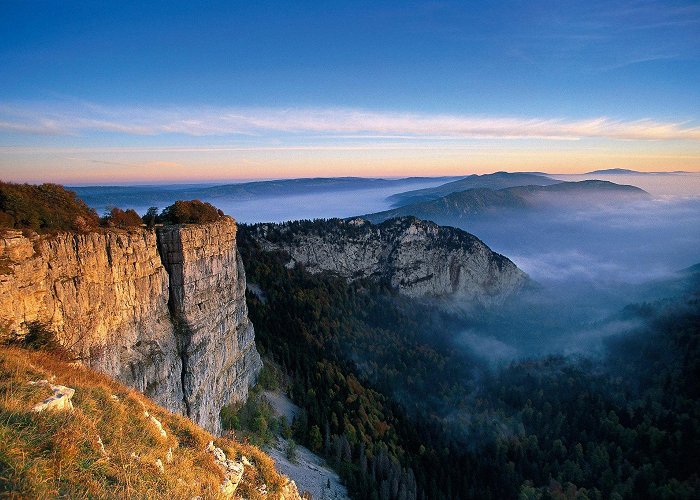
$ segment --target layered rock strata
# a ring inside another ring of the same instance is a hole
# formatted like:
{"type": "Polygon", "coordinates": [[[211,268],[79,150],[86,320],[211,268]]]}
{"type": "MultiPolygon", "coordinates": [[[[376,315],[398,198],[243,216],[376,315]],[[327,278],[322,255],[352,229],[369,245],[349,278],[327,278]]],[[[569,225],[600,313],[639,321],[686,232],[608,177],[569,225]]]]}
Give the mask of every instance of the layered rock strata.
{"type": "Polygon", "coordinates": [[[219,431],[219,411],[226,403],[247,398],[248,386],[261,367],[261,359],[255,347],[253,326],[248,318],[245,297],[246,282],[243,264],[236,246],[236,226],[232,219],[226,218],[217,224],[163,227],[158,233],[160,253],[170,277],[170,310],[179,342],[179,349],[182,359],[182,386],[188,413],[194,421],[215,433],[219,431]]]}
{"type": "Polygon", "coordinates": [[[524,286],[528,280],[527,275],[507,258],[494,252],[476,237],[462,230],[441,226],[412,217],[402,217],[374,225],[363,219],[291,222],[284,224],[258,224],[245,229],[264,250],[285,252],[289,257],[288,267],[300,264],[310,272],[331,272],[347,279],[369,278],[384,281],[409,297],[454,297],[464,301],[487,305],[497,304],[524,286]]]}
{"type": "Polygon", "coordinates": [[[169,410],[188,415],[197,423],[214,432],[219,430],[218,414],[223,404],[246,397],[248,385],[253,381],[260,367],[260,359],[255,349],[253,329],[248,318],[244,299],[245,275],[236,247],[236,223],[227,216],[214,223],[161,228],[158,233],[146,230],[113,230],[83,234],[61,233],[51,236],[27,236],[15,230],[0,234],[0,333],[26,332],[33,322],[54,331],[58,339],[76,353],[84,363],[141,391],[169,410]]]}

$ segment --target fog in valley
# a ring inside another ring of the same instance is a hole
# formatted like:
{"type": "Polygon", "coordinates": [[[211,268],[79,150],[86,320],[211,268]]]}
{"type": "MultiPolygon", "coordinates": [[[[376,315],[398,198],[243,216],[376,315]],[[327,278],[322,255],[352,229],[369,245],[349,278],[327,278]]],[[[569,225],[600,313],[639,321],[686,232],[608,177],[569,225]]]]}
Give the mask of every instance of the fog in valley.
{"type": "MultiPolygon", "coordinates": [[[[552,354],[601,355],[607,339],[639,326],[635,321],[619,318],[620,311],[628,304],[661,299],[682,293],[684,270],[700,261],[700,198],[690,195],[700,190],[700,174],[597,174],[576,176],[551,176],[563,180],[600,179],[642,187],[652,195],[652,199],[603,203],[598,199],[569,199],[535,210],[498,211],[459,219],[435,217],[434,222],[461,228],[477,236],[494,250],[508,257],[530,276],[533,284],[517,297],[490,311],[477,311],[459,302],[449,304],[462,326],[458,332],[449,332],[455,348],[463,349],[490,366],[498,366],[511,360],[552,354]]],[[[323,189],[309,190],[303,183],[285,188],[282,194],[224,195],[207,191],[210,186],[122,187],[109,188],[93,187],[77,188],[79,194],[100,213],[110,204],[135,208],[142,213],[150,206],[164,206],[188,195],[210,202],[242,223],[279,222],[287,220],[344,217],[387,210],[392,205],[389,196],[405,191],[440,186],[446,179],[392,180],[390,184],[372,188],[358,182],[356,188],[339,188],[331,183],[323,189]]]]}
{"type": "Polygon", "coordinates": [[[521,214],[513,213],[454,224],[482,238],[493,250],[508,256],[535,281],[536,285],[502,306],[486,314],[458,336],[458,341],[491,362],[556,353],[600,355],[608,337],[627,332],[639,326],[634,322],[619,319],[617,315],[627,304],[653,301],[680,295],[689,277],[687,269],[700,261],[700,200],[696,198],[665,197],[623,206],[600,206],[521,214]]]}
{"type": "Polygon", "coordinates": [[[117,186],[111,187],[95,186],[73,187],[80,197],[101,214],[111,206],[134,209],[142,215],[152,206],[162,209],[178,200],[195,198],[212,204],[241,223],[276,222],[304,219],[329,218],[335,217],[342,218],[364,213],[386,210],[390,207],[389,196],[407,190],[434,187],[445,183],[447,178],[424,178],[420,179],[399,179],[382,181],[380,187],[369,187],[371,183],[361,181],[345,186],[333,183],[333,179],[327,179],[325,186],[311,188],[302,182],[287,186],[281,180],[282,187],[273,193],[262,189],[244,189],[245,183],[219,186],[213,185],[117,186]]]}

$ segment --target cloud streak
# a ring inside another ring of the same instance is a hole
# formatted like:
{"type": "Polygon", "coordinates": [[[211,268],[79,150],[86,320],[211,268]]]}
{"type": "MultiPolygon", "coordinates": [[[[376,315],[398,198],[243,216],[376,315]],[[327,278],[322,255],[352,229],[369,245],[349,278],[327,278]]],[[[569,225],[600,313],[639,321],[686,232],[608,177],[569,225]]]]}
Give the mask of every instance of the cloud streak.
{"type": "Polygon", "coordinates": [[[39,135],[78,135],[94,132],[104,132],[136,136],[183,135],[196,137],[213,136],[248,136],[261,137],[285,135],[293,136],[308,135],[331,137],[344,134],[370,138],[377,135],[403,137],[407,139],[441,137],[449,139],[521,139],[574,140],[586,138],[603,138],[615,140],[650,140],[655,141],[678,140],[700,141],[700,127],[688,122],[664,122],[651,119],[627,120],[599,117],[587,119],[500,117],[440,114],[385,112],[346,108],[236,108],[114,107],[85,104],[74,106],[0,104],[0,133],[39,135]]]}

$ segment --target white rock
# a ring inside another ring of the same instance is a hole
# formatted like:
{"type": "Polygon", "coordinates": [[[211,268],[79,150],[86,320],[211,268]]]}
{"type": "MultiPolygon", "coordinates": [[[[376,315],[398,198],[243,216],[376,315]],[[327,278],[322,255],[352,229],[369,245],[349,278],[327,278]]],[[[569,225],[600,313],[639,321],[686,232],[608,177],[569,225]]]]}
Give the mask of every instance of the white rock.
{"type": "Polygon", "coordinates": [[[210,441],[205,450],[212,455],[217,466],[221,468],[225,475],[224,480],[220,486],[221,494],[226,498],[233,498],[236,490],[241,480],[244,470],[243,463],[227,459],[224,451],[217,447],[210,441]]]}
{"type": "Polygon", "coordinates": [[[100,449],[101,454],[104,456],[108,455],[107,454],[105,447],[102,440],[101,439],[101,438],[98,434],[97,438],[97,442],[100,449]]]}
{"type": "Polygon", "coordinates": [[[71,399],[75,393],[74,389],[59,385],[54,385],[45,380],[40,381],[29,384],[34,385],[44,385],[49,387],[53,392],[53,396],[50,397],[35,405],[31,410],[35,412],[41,412],[45,410],[52,410],[63,411],[65,410],[72,411],[73,407],[71,399]]]}
{"type": "Polygon", "coordinates": [[[163,439],[167,438],[167,434],[162,425],[160,421],[153,416],[151,415],[148,417],[150,421],[156,428],[163,439]]]}

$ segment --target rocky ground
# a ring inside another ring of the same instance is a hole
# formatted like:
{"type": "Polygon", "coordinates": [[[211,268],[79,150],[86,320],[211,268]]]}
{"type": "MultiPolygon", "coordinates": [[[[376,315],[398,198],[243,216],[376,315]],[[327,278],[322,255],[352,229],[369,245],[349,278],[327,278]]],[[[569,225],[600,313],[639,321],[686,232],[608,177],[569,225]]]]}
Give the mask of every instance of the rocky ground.
{"type": "MultiPolygon", "coordinates": [[[[347,492],[338,475],[326,465],[323,459],[303,446],[297,445],[296,452],[296,459],[293,463],[286,457],[287,441],[283,438],[279,437],[276,442],[265,450],[275,461],[277,469],[295,482],[300,493],[307,491],[312,495],[313,499],[349,499],[347,492]]],[[[301,409],[292,403],[290,399],[282,393],[275,391],[265,391],[264,395],[279,416],[284,415],[289,423],[301,409]]]]}

